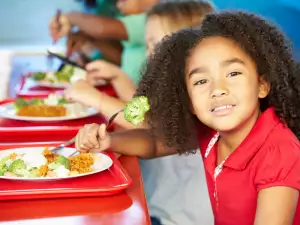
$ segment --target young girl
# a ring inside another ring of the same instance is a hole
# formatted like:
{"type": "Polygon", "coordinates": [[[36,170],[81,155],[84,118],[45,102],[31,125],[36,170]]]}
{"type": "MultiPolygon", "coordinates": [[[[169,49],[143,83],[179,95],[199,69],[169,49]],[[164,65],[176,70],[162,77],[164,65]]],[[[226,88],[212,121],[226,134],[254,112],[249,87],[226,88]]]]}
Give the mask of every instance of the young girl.
{"type": "Polygon", "coordinates": [[[300,185],[300,147],[298,139],[300,135],[300,109],[299,94],[300,90],[299,77],[299,67],[293,59],[284,37],[277,29],[256,16],[240,12],[224,12],[207,16],[200,28],[183,30],[166,39],[155,51],[149,61],[142,80],[137,91],[137,95],[146,95],[149,99],[151,109],[147,115],[148,130],[139,129],[106,135],[105,125],[90,125],[80,131],[77,137],[76,146],[80,151],[102,151],[110,147],[114,151],[122,154],[135,155],[144,158],[153,158],[172,154],[189,152],[199,143],[204,162],[208,187],[216,225],[300,225],[300,207],[298,202],[300,185]]]}

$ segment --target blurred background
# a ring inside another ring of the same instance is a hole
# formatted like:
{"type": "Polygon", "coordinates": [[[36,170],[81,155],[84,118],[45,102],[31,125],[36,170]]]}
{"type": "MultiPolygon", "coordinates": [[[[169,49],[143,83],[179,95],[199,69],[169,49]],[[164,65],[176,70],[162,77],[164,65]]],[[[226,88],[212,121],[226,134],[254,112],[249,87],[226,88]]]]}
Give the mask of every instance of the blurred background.
{"type": "MultiPolygon", "coordinates": [[[[2,49],[6,48],[13,49],[20,51],[24,50],[33,51],[43,51],[45,46],[51,45],[51,39],[49,35],[48,28],[49,19],[53,16],[58,8],[62,10],[63,12],[88,10],[84,5],[84,3],[90,4],[98,0],[23,0],[2,0],[0,3],[0,27],[1,31],[0,40],[0,48],[2,49]]],[[[241,9],[257,13],[264,16],[270,20],[278,24],[291,39],[297,49],[300,48],[300,33],[298,28],[300,20],[300,0],[250,0],[211,0],[218,9],[241,9]]],[[[58,47],[64,48],[64,39],[58,43],[58,47]]],[[[113,0],[104,0],[108,2],[113,0]]]]}
{"type": "MultiPolygon", "coordinates": [[[[61,9],[63,12],[70,11],[82,11],[83,5],[81,1],[67,0],[12,0],[6,1],[0,1],[0,16],[1,14],[0,27],[1,31],[0,38],[0,49],[11,49],[19,51],[44,51],[46,46],[50,46],[52,42],[49,33],[48,25],[50,19],[55,13],[57,9],[61,9]]],[[[60,41],[57,45],[61,47],[64,45],[64,41],[60,41]]]]}
{"type": "MultiPolygon", "coordinates": [[[[45,54],[47,48],[51,47],[60,52],[65,52],[66,40],[64,37],[53,46],[49,31],[49,22],[51,17],[55,15],[58,8],[63,12],[78,11],[92,13],[102,14],[110,10],[105,9],[101,9],[94,7],[95,4],[106,5],[102,2],[111,3],[116,1],[114,0],[23,0],[2,0],[0,3],[0,57],[1,61],[0,66],[0,74],[13,74],[10,76],[2,76],[2,81],[0,85],[1,90],[6,93],[6,86],[9,81],[12,88],[18,79],[20,71],[26,70],[28,71],[46,68],[46,61],[39,58],[35,58],[30,65],[26,62],[19,57],[16,61],[12,59],[12,55],[22,55],[45,54]]],[[[209,2],[213,3],[218,10],[240,9],[258,14],[275,23],[280,27],[292,42],[294,55],[300,60],[300,33],[298,28],[300,20],[300,0],[253,0],[249,1],[245,0],[212,0],[209,2]]]]}

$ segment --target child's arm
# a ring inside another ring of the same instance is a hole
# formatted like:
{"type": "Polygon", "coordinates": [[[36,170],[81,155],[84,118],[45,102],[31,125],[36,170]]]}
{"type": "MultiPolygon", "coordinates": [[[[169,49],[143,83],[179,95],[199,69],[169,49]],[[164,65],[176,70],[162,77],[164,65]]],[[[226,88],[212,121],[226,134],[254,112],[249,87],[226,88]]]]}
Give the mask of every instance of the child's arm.
{"type": "MultiPolygon", "coordinates": [[[[107,95],[99,91],[93,87],[89,85],[86,81],[82,80],[78,80],[78,81],[65,91],[65,97],[72,100],[94,108],[102,114],[107,119],[111,117],[111,116],[125,107],[126,103],[116,98],[107,95]]],[[[121,113],[115,118],[114,123],[119,125],[126,129],[130,129],[135,128],[134,126],[124,119],[123,113],[121,113]]]]}
{"type": "Polygon", "coordinates": [[[116,153],[123,155],[137,156],[144,159],[147,159],[176,154],[176,150],[164,147],[161,141],[157,140],[151,135],[147,129],[135,129],[112,133],[109,135],[107,134],[105,125],[89,124],[91,125],[87,125],[79,131],[76,137],[76,149],[81,152],[94,151],[100,152],[110,148],[116,153]]]}
{"type": "Polygon", "coordinates": [[[283,187],[278,186],[264,189],[259,191],[258,198],[256,215],[254,225],[292,225],[294,216],[297,206],[299,194],[298,190],[288,187],[283,187]]]}
{"type": "Polygon", "coordinates": [[[101,38],[117,40],[127,40],[128,36],[126,28],[122,21],[113,18],[105,17],[97,15],[86,14],[77,12],[71,12],[73,13],[61,14],[58,22],[54,16],[50,23],[50,33],[52,37],[55,41],[67,35],[71,30],[73,26],[77,26],[81,31],[94,38],[101,38]]]}
{"type": "Polygon", "coordinates": [[[259,158],[261,158],[254,169],[256,170],[255,173],[254,181],[258,194],[256,214],[254,225],[292,225],[295,212],[297,207],[300,187],[300,177],[299,173],[300,169],[300,153],[299,151],[300,147],[299,142],[293,135],[291,138],[274,141],[274,143],[265,150],[259,158]]]}
{"type": "Polygon", "coordinates": [[[127,102],[131,100],[136,90],[136,86],[135,85],[127,75],[126,73],[121,70],[121,68],[113,64],[103,60],[97,60],[86,65],[86,68],[88,72],[88,79],[90,83],[98,79],[111,79],[111,83],[113,86],[119,98],[123,101],[127,102]]]}
{"type": "Polygon", "coordinates": [[[93,45],[100,51],[103,56],[111,62],[116,64],[117,65],[121,65],[121,56],[123,49],[123,47],[119,41],[110,40],[100,39],[94,39],[92,42],[93,45]]]}
{"type": "Polygon", "coordinates": [[[136,91],[136,87],[132,80],[128,77],[126,73],[124,72],[119,68],[119,76],[112,80],[112,84],[116,93],[122,101],[128,102],[131,101],[131,100],[134,95],[136,91]]]}
{"type": "Polygon", "coordinates": [[[94,39],[84,33],[80,31],[76,32],[74,32],[69,34],[67,38],[67,47],[66,56],[70,56],[75,52],[81,52],[88,56],[90,54],[91,50],[98,49],[104,57],[110,61],[119,65],[120,65],[121,59],[122,47],[119,41],[114,41],[102,39],[94,39]]]}

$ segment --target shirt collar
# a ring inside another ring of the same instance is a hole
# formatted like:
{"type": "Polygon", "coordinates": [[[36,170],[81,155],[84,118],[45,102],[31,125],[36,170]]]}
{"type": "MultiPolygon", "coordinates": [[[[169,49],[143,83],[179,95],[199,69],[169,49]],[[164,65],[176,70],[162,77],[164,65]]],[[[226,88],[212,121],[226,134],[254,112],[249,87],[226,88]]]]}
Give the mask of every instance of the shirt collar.
{"type": "Polygon", "coordinates": [[[269,108],[263,112],[258,119],[250,132],[243,141],[237,148],[227,159],[224,164],[224,166],[232,168],[238,170],[242,170],[246,167],[249,162],[264,143],[268,136],[278,123],[280,123],[280,119],[277,116],[273,108],[269,108]]]}

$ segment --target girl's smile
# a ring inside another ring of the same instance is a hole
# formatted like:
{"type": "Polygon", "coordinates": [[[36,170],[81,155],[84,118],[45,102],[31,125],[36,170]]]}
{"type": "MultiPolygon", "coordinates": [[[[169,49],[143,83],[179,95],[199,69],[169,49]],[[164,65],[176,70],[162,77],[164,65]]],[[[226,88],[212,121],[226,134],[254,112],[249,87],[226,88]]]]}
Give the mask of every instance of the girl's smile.
{"type": "Polygon", "coordinates": [[[210,111],[212,112],[214,116],[225,116],[231,113],[234,109],[234,107],[237,105],[231,104],[219,104],[221,105],[217,105],[213,107],[210,111]]]}

